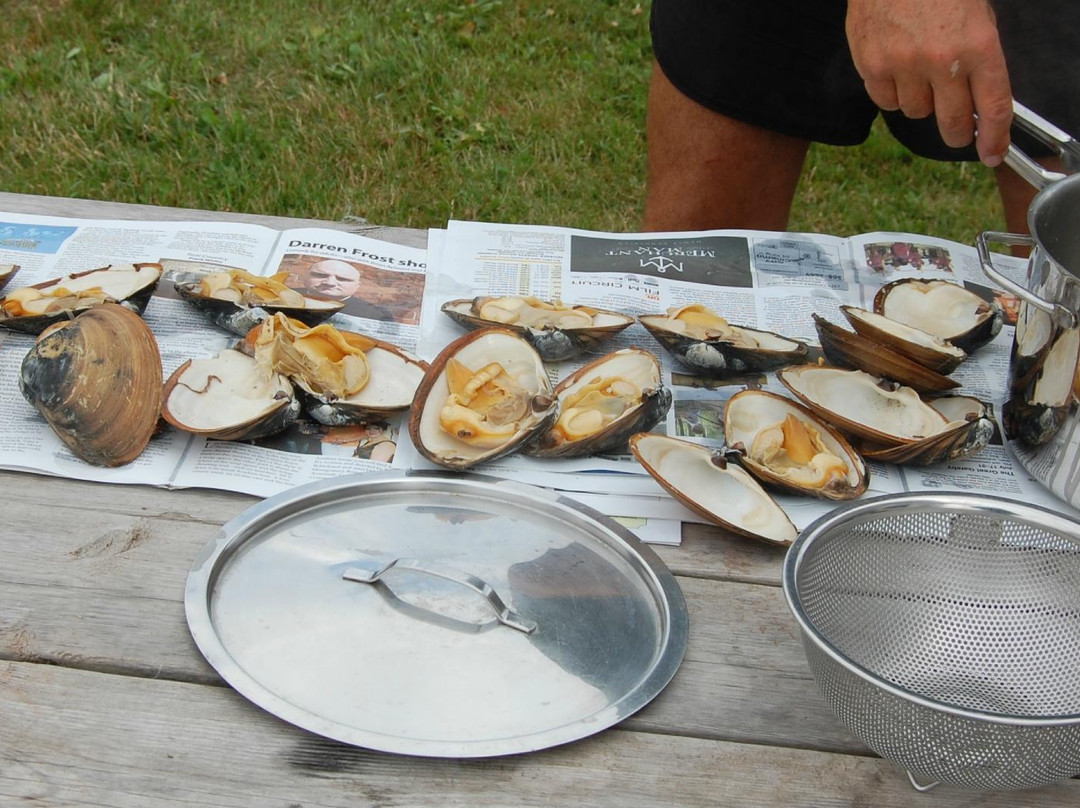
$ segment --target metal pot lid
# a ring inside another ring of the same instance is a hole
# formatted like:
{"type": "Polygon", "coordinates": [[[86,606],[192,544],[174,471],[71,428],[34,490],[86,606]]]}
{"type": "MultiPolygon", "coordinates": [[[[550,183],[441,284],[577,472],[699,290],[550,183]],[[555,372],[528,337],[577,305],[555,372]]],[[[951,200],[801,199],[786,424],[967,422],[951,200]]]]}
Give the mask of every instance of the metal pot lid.
{"type": "Polygon", "coordinates": [[[391,472],[335,478],[299,487],[259,503],[225,525],[200,554],[188,576],[185,603],[188,625],[201,653],[229,684],[260,707],[302,728],[339,741],[388,752],[441,757],[481,757],[533,751],[585,737],[613,725],[645,705],[667,685],[683,659],[689,629],[685,601],[676,580],[652,550],[613,520],[555,492],[475,474],[391,472]]]}

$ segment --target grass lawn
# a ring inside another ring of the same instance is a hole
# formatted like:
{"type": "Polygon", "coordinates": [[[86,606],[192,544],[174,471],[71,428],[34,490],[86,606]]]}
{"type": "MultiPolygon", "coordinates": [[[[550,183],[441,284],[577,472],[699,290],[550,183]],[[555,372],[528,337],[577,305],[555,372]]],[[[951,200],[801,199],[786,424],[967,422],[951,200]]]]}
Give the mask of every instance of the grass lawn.
{"type": "MultiPolygon", "coordinates": [[[[376,223],[415,227],[443,226],[448,218],[566,225],[601,230],[634,231],[640,221],[645,173],[644,112],[651,57],[647,28],[648,2],[632,0],[458,0],[319,2],[292,0],[229,0],[8,0],[0,43],[0,189],[15,192],[332,219],[353,215],[376,223]]],[[[977,231],[1004,226],[990,173],[978,166],[944,165],[913,158],[878,128],[866,145],[855,149],[814,148],[796,204],[791,229],[842,234],[878,229],[914,231],[971,243],[977,231]]]]}

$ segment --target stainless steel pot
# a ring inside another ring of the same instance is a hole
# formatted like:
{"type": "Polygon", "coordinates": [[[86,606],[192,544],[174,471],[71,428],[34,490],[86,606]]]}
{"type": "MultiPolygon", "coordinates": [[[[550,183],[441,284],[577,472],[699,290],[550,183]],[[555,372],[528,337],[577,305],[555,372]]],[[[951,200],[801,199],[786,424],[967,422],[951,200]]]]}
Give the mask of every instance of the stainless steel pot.
{"type": "Polygon", "coordinates": [[[1014,104],[1014,119],[1017,125],[1053,147],[1060,154],[1068,175],[1047,171],[1011,145],[1006,162],[1039,189],[1028,210],[1029,236],[991,231],[980,233],[976,243],[984,273],[999,287],[1016,295],[1021,301],[1010,360],[1008,397],[1002,412],[1002,427],[1013,451],[1027,471],[1059,498],[1080,508],[1080,414],[1077,409],[1080,386],[1080,182],[1080,161],[1080,143],[1019,104],[1014,104]],[[995,266],[989,244],[1031,245],[1025,283],[1015,282],[995,266]]]}

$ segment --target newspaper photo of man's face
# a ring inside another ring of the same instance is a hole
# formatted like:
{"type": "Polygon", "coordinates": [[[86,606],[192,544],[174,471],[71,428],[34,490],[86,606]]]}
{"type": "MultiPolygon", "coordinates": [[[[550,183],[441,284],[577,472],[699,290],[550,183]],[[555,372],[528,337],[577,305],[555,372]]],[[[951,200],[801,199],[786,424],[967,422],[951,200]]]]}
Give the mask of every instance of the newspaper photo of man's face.
{"type": "Polygon", "coordinates": [[[341,300],[348,300],[359,290],[361,279],[360,271],[350,263],[334,259],[325,259],[311,265],[305,279],[305,290],[313,296],[341,300]]]}

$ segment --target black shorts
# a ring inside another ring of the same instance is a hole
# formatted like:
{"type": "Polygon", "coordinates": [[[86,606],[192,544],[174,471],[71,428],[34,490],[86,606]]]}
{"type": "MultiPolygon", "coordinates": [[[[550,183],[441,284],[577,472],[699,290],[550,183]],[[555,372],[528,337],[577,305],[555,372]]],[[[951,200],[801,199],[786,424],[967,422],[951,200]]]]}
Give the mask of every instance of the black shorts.
{"type": "MultiPolygon", "coordinates": [[[[660,67],[672,84],[689,98],[721,114],[791,136],[834,145],[854,145],[864,141],[879,110],[868,97],[853,64],[845,35],[846,0],[654,0],[651,15],[653,50],[660,67]]],[[[1080,136],[1080,15],[1076,0],[996,0],[994,4],[1014,97],[1073,136],[1080,136]]],[[[954,150],[941,141],[934,118],[910,120],[898,112],[882,113],[893,135],[915,154],[940,160],[978,160],[973,146],[954,150]]],[[[1033,156],[1051,154],[1051,150],[1013,130],[1016,144],[1033,156]]]]}

